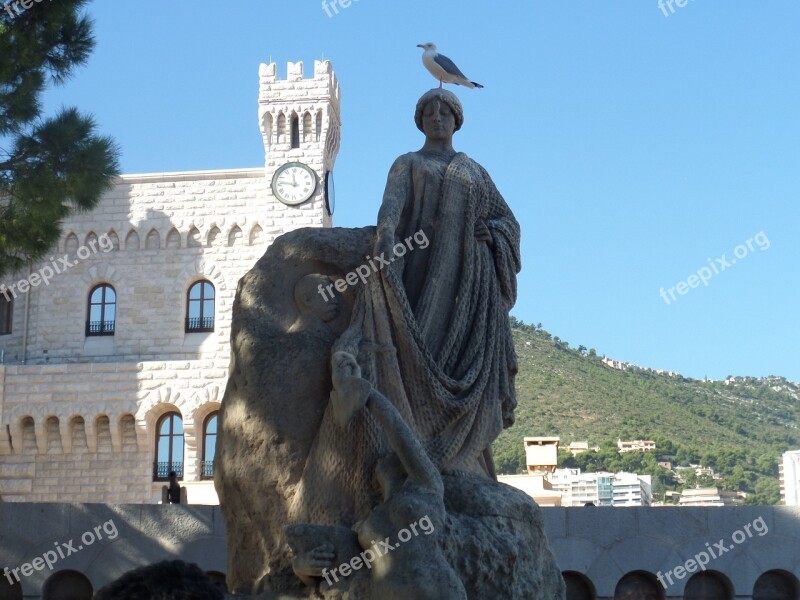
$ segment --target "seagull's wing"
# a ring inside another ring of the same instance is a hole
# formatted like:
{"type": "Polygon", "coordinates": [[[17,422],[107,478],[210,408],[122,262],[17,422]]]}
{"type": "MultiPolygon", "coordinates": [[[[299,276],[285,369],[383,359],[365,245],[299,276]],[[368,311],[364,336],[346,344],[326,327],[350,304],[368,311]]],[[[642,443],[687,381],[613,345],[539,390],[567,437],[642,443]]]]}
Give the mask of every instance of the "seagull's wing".
{"type": "Polygon", "coordinates": [[[466,79],[466,77],[455,64],[452,60],[445,56],[439,53],[434,56],[434,61],[448,73],[448,74],[460,77],[466,79]]]}

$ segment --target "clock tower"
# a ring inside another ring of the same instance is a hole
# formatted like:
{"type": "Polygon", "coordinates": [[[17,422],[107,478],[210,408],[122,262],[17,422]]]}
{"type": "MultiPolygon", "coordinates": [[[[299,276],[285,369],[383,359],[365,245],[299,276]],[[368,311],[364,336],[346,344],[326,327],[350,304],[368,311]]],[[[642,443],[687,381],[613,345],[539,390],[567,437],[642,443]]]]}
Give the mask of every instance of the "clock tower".
{"type": "Polygon", "coordinates": [[[265,148],[265,172],[271,202],[277,203],[285,216],[286,230],[305,226],[330,227],[335,206],[333,170],[340,143],[341,118],[339,85],[330,61],[315,61],[313,78],[304,78],[304,62],[288,63],[286,80],[278,79],[276,63],[261,64],[259,72],[259,122],[265,148]]]}

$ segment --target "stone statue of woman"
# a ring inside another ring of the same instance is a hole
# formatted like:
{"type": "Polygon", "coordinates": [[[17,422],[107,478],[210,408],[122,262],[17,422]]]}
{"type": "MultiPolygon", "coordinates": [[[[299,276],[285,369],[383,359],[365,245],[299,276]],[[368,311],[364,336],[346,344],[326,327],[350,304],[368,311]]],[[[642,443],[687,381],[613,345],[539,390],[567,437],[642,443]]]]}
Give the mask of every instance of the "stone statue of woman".
{"type": "Polygon", "coordinates": [[[495,481],[490,446],[504,427],[513,422],[516,363],[508,317],[516,295],[516,275],[520,269],[520,227],[484,168],[452,147],[453,135],[464,123],[462,104],[450,91],[435,89],[421,96],[414,120],[426,139],[421,149],[399,157],[391,167],[376,227],[361,230],[308,228],[281,235],[239,286],[232,328],[233,362],[223,405],[223,435],[216,480],[228,531],[229,579],[235,591],[264,594],[259,598],[313,598],[367,600],[413,598],[491,598],[564,600],[566,587],[544,536],[542,514],[529,495],[495,481]],[[314,295],[314,288],[326,289],[331,280],[356,271],[363,280],[329,306],[327,297],[314,295]],[[353,562],[378,542],[389,553],[358,569],[353,562]],[[398,548],[387,548],[415,523],[427,529],[398,548]]]}
{"type": "MultiPolygon", "coordinates": [[[[350,325],[333,348],[357,356],[363,377],[392,402],[420,440],[435,466],[443,473],[495,478],[490,446],[502,429],[513,422],[516,359],[507,315],[516,298],[516,274],[520,271],[519,225],[485,169],[464,154],[455,151],[451,141],[464,122],[463,109],[457,97],[449,91],[434,89],[421,96],[415,111],[416,126],[426,135],[422,149],[399,157],[390,170],[378,222],[373,254],[366,258],[377,270],[358,292],[350,325]],[[424,247],[414,241],[430,240],[424,247]]],[[[388,451],[378,424],[365,412],[343,431],[327,413],[312,449],[295,502],[298,521],[347,525],[364,516],[376,502],[370,483],[377,459],[388,451]]]]}

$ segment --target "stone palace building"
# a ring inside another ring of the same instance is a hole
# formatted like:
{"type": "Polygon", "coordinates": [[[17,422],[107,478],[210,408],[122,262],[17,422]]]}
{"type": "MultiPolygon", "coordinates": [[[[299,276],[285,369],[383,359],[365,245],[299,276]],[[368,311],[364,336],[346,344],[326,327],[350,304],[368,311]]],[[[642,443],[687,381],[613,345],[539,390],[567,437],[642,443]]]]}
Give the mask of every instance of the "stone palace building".
{"type": "Polygon", "coordinates": [[[175,470],[192,504],[218,504],[212,481],[218,411],[225,388],[229,363],[231,310],[238,282],[280,234],[301,227],[331,227],[334,205],[332,172],[340,143],[340,88],[330,62],[315,61],[312,77],[305,78],[303,63],[289,63],[286,80],[278,79],[276,63],[259,66],[258,121],[266,152],[265,168],[123,175],[92,212],[70,216],[51,257],[0,282],[0,498],[5,501],[132,503],[158,503],[169,471],[175,470]]]}

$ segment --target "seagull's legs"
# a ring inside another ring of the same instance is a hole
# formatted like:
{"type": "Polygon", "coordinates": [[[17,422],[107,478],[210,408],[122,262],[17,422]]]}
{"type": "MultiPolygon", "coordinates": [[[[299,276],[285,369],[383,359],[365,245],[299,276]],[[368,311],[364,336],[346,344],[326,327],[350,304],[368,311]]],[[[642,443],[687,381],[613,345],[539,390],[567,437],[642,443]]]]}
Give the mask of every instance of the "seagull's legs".
{"type": "Polygon", "coordinates": [[[440,77],[440,88],[438,89],[442,89],[443,87],[443,81],[440,77]]]}

